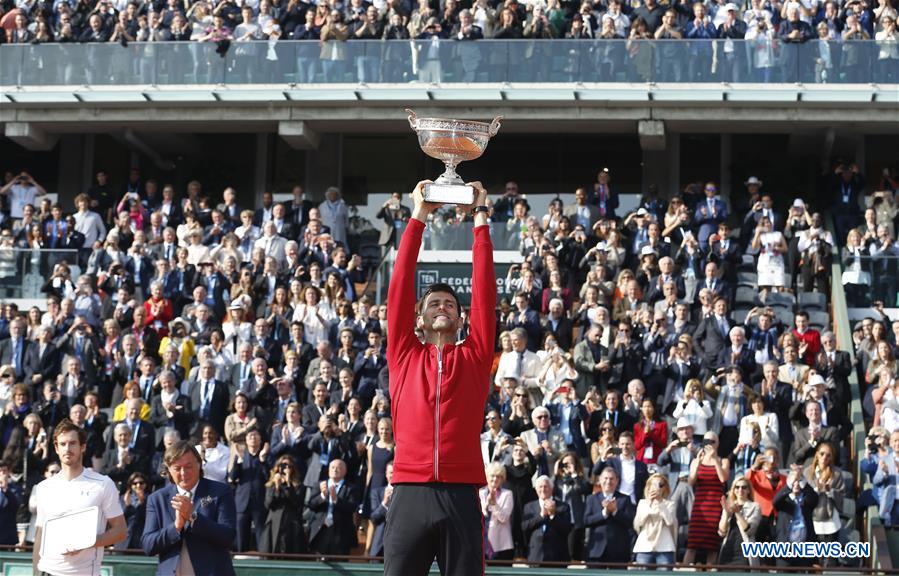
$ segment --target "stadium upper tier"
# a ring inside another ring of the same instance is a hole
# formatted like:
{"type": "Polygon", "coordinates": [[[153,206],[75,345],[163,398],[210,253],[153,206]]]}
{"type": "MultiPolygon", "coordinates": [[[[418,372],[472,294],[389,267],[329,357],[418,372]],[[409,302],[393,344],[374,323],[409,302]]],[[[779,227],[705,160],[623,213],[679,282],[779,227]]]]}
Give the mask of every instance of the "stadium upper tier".
{"type": "Polygon", "coordinates": [[[712,83],[895,84],[899,75],[899,60],[894,57],[895,48],[878,41],[836,41],[814,40],[799,44],[755,39],[751,40],[481,40],[471,43],[449,40],[321,42],[317,41],[202,42],[49,44],[8,45],[0,47],[0,85],[5,86],[259,84],[333,84],[574,83],[624,82],[639,83],[712,83]]]}

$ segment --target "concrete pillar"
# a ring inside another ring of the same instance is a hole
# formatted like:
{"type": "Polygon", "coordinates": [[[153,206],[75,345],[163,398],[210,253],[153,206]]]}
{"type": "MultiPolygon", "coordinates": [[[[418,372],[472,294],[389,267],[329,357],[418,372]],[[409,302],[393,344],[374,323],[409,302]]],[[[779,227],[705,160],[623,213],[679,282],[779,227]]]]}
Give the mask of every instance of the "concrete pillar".
{"type": "Polygon", "coordinates": [[[268,182],[268,167],[269,135],[266,133],[259,133],[255,135],[255,149],[254,172],[253,185],[255,205],[260,207],[262,203],[262,193],[267,190],[268,182]]]}
{"type": "Polygon", "coordinates": [[[668,182],[666,188],[660,188],[663,194],[667,192],[669,199],[680,193],[681,186],[680,179],[680,133],[669,133],[667,139],[668,182]]]}
{"type": "Polygon", "coordinates": [[[655,184],[662,195],[668,187],[668,167],[666,145],[667,141],[664,122],[655,120],[638,121],[638,135],[642,152],[642,160],[641,193],[646,191],[651,184],[655,184]]]}
{"type": "Polygon", "coordinates": [[[321,134],[318,149],[310,150],[306,153],[306,174],[305,189],[308,198],[315,201],[324,201],[324,192],[327,187],[335,185],[342,188],[343,134],[321,134]]]}
{"type": "Polygon", "coordinates": [[[74,197],[87,190],[82,186],[86,179],[90,180],[90,172],[93,166],[85,163],[84,136],[80,135],[62,135],[59,140],[59,148],[58,193],[59,201],[66,210],[73,206],[74,197]]]}
{"type": "Polygon", "coordinates": [[[731,134],[720,134],[720,175],[721,181],[719,184],[719,191],[724,191],[724,197],[729,200],[731,208],[736,195],[732,190],[731,166],[732,154],[732,139],[731,134]]]}
{"type": "Polygon", "coordinates": [[[300,121],[281,121],[278,126],[278,134],[289,146],[295,150],[308,150],[317,148],[320,141],[320,136],[316,131],[312,130],[306,122],[300,121]]]}

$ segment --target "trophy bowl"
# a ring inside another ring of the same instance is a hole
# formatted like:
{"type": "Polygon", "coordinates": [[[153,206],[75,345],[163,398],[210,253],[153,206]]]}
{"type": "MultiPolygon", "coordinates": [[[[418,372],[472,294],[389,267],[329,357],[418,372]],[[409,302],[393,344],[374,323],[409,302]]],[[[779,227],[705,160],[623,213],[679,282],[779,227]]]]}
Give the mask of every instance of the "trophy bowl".
{"type": "Polygon", "coordinates": [[[473,121],[437,118],[418,118],[414,111],[406,109],[410,126],[417,134],[420,147],[429,156],[444,162],[446,169],[434,182],[425,186],[424,199],[430,202],[468,205],[474,201],[474,189],[466,185],[454,168],[463,161],[474,160],[482,155],[491,137],[496,136],[503,116],[498,116],[490,123],[473,121]]]}

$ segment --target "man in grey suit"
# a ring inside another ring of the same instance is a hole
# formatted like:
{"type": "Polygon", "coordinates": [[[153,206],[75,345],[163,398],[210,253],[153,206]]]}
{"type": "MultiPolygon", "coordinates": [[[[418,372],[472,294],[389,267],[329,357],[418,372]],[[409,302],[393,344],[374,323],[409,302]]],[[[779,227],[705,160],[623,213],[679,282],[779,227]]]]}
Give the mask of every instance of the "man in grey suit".
{"type": "Polygon", "coordinates": [[[275,258],[278,262],[279,266],[283,266],[286,259],[286,248],[287,240],[278,234],[276,227],[273,221],[268,221],[263,226],[263,235],[254,242],[254,249],[262,248],[267,256],[275,258]]]}
{"type": "Polygon", "coordinates": [[[563,210],[563,214],[569,218],[572,226],[579,224],[583,226],[585,230],[592,230],[594,224],[599,220],[599,211],[598,207],[587,203],[588,200],[586,188],[578,188],[575,192],[576,204],[567,206],[563,210]]]}

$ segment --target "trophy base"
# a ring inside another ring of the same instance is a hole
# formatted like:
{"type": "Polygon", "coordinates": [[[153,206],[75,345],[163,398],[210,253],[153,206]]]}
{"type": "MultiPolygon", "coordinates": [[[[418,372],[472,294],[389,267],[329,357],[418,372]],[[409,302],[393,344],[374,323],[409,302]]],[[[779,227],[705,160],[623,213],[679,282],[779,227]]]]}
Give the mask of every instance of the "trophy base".
{"type": "Polygon", "coordinates": [[[471,205],[474,200],[474,191],[473,186],[430,183],[425,185],[424,190],[424,200],[430,202],[448,204],[471,205]]]}

